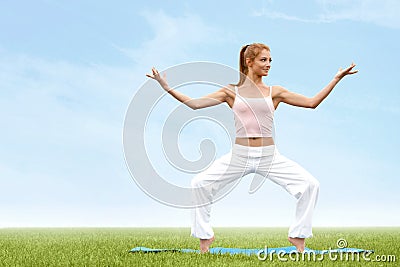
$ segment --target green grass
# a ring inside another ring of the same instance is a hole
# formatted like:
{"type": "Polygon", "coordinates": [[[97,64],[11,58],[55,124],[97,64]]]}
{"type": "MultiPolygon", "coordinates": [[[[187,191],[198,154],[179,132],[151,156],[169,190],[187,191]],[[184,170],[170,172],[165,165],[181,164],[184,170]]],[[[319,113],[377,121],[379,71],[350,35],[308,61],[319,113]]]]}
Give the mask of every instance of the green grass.
{"type": "MultiPolygon", "coordinates": [[[[322,261],[316,262],[304,260],[293,261],[286,255],[286,262],[279,261],[276,256],[271,260],[260,261],[256,256],[234,255],[203,255],[192,253],[179,253],[175,252],[157,253],[127,253],[132,248],[138,246],[153,248],[189,248],[198,249],[198,240],[189,236],[190,230],[181,228],[43,228],[15,228],[13,229],[0,229],[0,266],[176,266],[319,266],[382,266],[398,266],[400,259],[400,228],[314,228],[314,238],[307,239],[307,247],[314,249],[321,249],[336,248],[336,241],[340,238],[346,239],[349,247],[372,249],[376,252],[370,256],[371,260],[375,259],[376,255],[395,255],[397,262],[369,262],[362,259],[358,261],[331,261],[327,255],[322,261]]],[[[213,246],[248,248],[281,247],[290,245],[286,239],[288,229],[278,228],[215,228],[216,238],[213,246]]]]}

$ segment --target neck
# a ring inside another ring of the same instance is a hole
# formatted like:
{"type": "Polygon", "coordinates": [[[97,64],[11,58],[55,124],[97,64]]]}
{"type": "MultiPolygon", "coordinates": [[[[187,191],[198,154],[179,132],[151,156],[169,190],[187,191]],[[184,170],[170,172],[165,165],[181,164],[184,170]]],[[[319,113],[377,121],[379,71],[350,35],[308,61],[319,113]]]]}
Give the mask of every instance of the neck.
{"type": "Polygon", "coordinates": [[[261,85],[263,84],[262,79],[263,76],[258,75],[253,73],[250,71],[249,72],[247,75],[246,80],[249,80],[256,85],[261,85]]]}

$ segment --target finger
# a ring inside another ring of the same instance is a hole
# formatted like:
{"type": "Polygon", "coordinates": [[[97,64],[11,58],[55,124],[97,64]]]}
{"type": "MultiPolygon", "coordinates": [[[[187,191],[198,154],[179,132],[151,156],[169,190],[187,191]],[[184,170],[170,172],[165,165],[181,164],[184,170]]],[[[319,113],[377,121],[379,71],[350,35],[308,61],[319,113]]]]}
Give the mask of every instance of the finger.
{"type": "Polygon", "coordinates": [[[347,68],[346,69],[345,71],[348,72],[354,68],[355,66],[356,65],[351,65],[347,68]]]}
{"type": "Polygon", "coordinates": [[[349,71],[345,74],[349,74],[349,75],[358,73],[358,70],[352,70],[354,71],[349,71]]]}
{"type": "Polygon", "coordinates": [[[149,74],[146,74],[147,77],[155,79],[154,78],[154,76],[149,74]]]}

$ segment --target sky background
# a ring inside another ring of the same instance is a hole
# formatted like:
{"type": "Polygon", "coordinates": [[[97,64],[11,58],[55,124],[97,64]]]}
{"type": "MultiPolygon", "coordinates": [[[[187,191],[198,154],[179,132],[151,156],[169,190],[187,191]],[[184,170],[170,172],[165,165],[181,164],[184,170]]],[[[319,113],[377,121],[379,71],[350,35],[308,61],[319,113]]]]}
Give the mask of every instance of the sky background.
{"type": "MultiPolygon", "coordinates": [[[[314,226],[400,226],[399,196],[400,178],[397,168],[399,161],[400,84],[398,76],[400,32],[400,2],[395,0],[369,1],[316,0],[302,1],[192,1],[74,1],[41,0],[37,1],[0,1],[0,114],[0,227],[139,226],[190,226],[190,210],[173,208],[159,203],[142,192],[132,179],[125,164],[122,141],[124,116],[131,99],[147,79],[145,75],[154,65],[160,70],[182,63],[196,61],[216,62],[238,69],[238,53],[242,45],[259,41],[270,46],[273,60],[271,71],[264,81],[267,85],[281,85],[297,93],[313,96],[331,80],[339,67],[344,67],[355,61],[359,74],[343,79],[327,99],[314,111],[281,104],[275,113],[276,143],[280,153],[302,165],[320,181],[321,187],[314,218],[314,226]]],[[[289,226],[294,216],[295,199],[269,180],[254,194],[248,194],[251,177],[245,177],[233,192],[213,206],[212,221],[214,226],[289,226]]],[[[193,175],[176,173],[168,164],[158,146],[164,116],[180,104],[167,96],[156,108],[149,123],[154,126],[146,140],[150,140],[148,153],[161,173],[188,186],[193,175]]],[[[232,144],[217,125],[209,124],[207,130],[194,124],[183,131],[179,144],[185,157],[199,158],[198,146],[204,135],[214,141],[219,155],[227,154],[232,144]]],[[[216,89],[209,86],[186,86],[180,90],[193,97],[204,95],[216,89]]]]}

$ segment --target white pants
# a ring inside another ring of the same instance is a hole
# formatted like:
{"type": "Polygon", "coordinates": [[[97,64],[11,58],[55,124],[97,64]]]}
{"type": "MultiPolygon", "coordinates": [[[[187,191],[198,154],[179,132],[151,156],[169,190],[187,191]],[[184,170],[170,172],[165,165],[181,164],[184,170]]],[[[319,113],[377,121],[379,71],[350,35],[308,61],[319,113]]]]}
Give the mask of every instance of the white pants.
{"type": "Polygon", "coordinates": [[[272,181],[281,186],[288,192],[297,199],[297,204],[295,218],[289,229],[288,237],[294,237],[305,238],[312,237],[312,223],[313,211],[318,197],[319,187],[319,182],[308,172],[297,163],[281,155],[274,145],[257,147],[244,146],[235,144],[230,152],[213,162],[211,166],[201,173],[195,176],[192,181],[193,199],[197,207],[192,210],[192,222],[191,235],[197,238],[208,239],[214,236],[210,221],[210,214],[212,202],[228,193],[233,187],[234,183],[239,181],[240,178],[250,173],[256,173],[272,181]]]}

